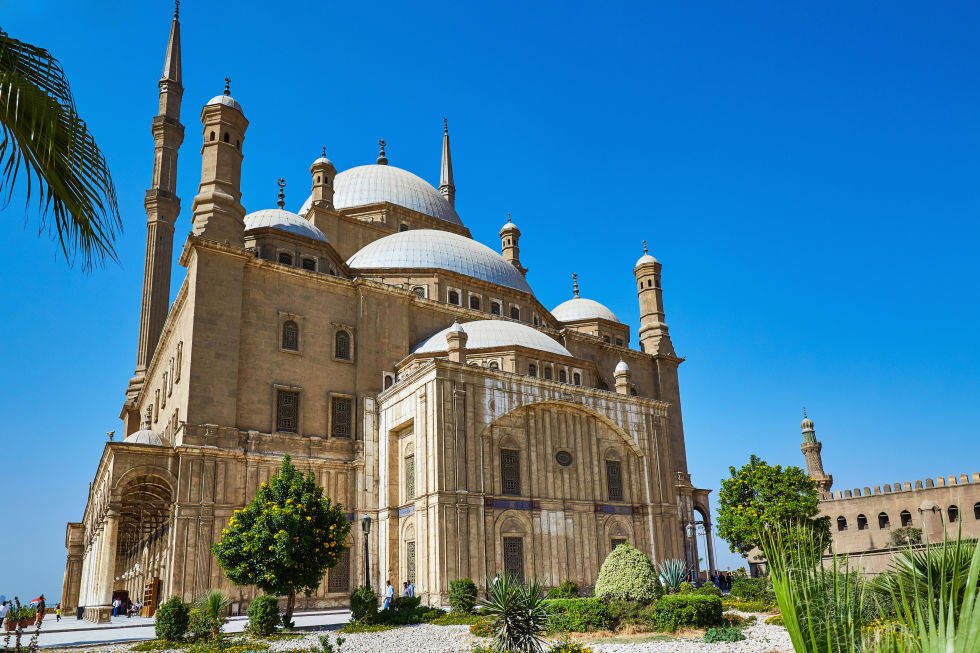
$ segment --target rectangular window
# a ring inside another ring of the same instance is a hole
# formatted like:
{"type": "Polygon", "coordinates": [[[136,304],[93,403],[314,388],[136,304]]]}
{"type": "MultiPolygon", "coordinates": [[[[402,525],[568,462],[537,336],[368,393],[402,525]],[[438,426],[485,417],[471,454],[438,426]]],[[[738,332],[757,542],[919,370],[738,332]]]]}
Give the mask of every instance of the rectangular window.
{"type": "Polygon", "coordinates": [[[500,453],[501,480],[502,494],[517,496],[521,495],[520,462],[520,454],[518,450],[506,449],[502,449],[500,453]]]}
{"type": "Polygon", "coordinates": [[[299,392],[280,390],[277,393],[277,405],[276,430],[281,432],[298,433],[299,400],[299,392]]]}
{"type": "Polygon", "coordinates": [[[524,570],[523,539],[519,537],[503,537],[503,552],[504,570],[505,574],[513,576],[522,581],[524,578],[524,570]]]}
{"type": "Polygon", "coordinates": [[[611,541],[611,549],[614,549],[621,544],[624,544],[628,541],[624,538],[612,538],[611,541]]]}
{"type": "Polygon", "coordinates": [[[480,310],[481,306],[481,300],[479,296],[475,295],[469,295],[469,305],[470,309],[476,310],[480,310]]]}
{"type": "Polygon", "coordinates": [[[520,307],[516,306],[511,306],[510,311],[510,315],[511,319],[520,320],[521,315],[520,314],[520,307]]]}
{"type": "Polygon", "coordinates": [[[609,501],[624,501],[622,471],[620,461],[610,460],[606,460],[607,492],[609,501]]]}
{"type": "Polygon", "coordinates": [[[317,267],[316,264],[316,260],[312,258],[303,258],[302,263],[302,269],[310,271],[316,271],[317,267]]]}
{"type": "Polygon", "coordinates": [[[502,313],[502,307],[500,302],[494,299],[491,303],[491,307],[490,311],[492,315],[500,316],[502,313]]]}
{"type": "Polygon", "coordinates": [[[415,480],[415,458],[413,453],[405,457],[405,499],[408,500],[414,499],[416,495],[415,480]]]}
{"type": "Polygon", "coordinates": [[[451,288],[448,292],[448,303],[455,305],[461,305],[461,296],[460,291],[451,288]]]}
{"type": "Polygon", "coordinates": [[[331,398],[331,437],[340,438],[351,438],[353,430],[353,400],[348,397],[341,397],[335,396],[331,398]]]}
{"type": "Polygon", "coordinates": [[[339,560],[335,566],[328,571],[328,585],[327,589],[329,593],[350,592],[350,586],[349,580],[350,576],[350,548],[345,548],[341,555],[339,560]]]}
{"type": "Polygon", "coordinates": [[[406,543],[406,556],[407,580],[414,585],[416,578],[416,541],[410,541],[406,543]]]}

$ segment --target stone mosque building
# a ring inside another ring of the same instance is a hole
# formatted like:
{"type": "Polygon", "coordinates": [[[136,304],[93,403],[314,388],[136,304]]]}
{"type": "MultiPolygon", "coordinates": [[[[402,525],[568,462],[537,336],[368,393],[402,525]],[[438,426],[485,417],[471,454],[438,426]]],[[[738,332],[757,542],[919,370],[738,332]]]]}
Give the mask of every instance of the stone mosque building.
{"type": "Polygon", "coordinates": [[[243,609],[255,590],[234,586],[224,577],[209,549],[228,520],[277,469],[284,454],[314,476],[354,523],[344,559],[328,572],[305,608],[345,604],[354,585],[412,579],[427,604],[446,602],[449,581],[466,576],[478,582],[505,571],[554,585],[568,579],[590,587],[604,558],[618,542],[628,541],[656,559],[681,558],[696,567],[702,555],[714,569],[707,490],[694,488],[687,466],[676,355],[665,320],[660,263],[645,250],[633,269],[640,316],[636,348],[629,327],[600,302],[580,296],[577,281],[571,298],[549,311],[536,297],[520,259],[521,231],[509,218],[500,231],[500,253],[473,239],[457,210],[448,128],[444,127],[439,188],[388,162],[383,143],[376,162],[339,171],[323,154],[310,165],[310,196],[296,213],[287,210],[281,183],[277,207],[247,209],[239,202],[249,120],[229,89],[205,103],[200,114],[200,186],[183,223],[175,173],[182,141],[180,25],[175,11],[159,87],[159,111],[152,121],[154,153],[151,189],[146,191],[147,236],[136,365],[122,408],[123,435],[106,443],[79,521],[68,523],[62,605],[67,611],[81,606],[88,619],[105,620],[114,594],[145,602],[144,614],[172,594],[189,599],[209,588],[222,589],[243,609]],[[186,272],[173,304],[169,303],[174,232],[190,228],[178,259],[186,272]],[[696,532],[706,533],[707,551],[698,552],[696,532]]]}

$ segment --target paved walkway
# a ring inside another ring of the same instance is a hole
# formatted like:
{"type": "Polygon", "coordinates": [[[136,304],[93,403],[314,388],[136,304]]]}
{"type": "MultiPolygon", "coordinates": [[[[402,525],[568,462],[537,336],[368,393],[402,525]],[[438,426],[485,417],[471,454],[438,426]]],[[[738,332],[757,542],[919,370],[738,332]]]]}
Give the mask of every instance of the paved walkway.
{"type": "MultiPolygon", "coordinates": [[[[151,639],[155,637],[154,619],[141,617],[114,617],[111,623],[103,624],[63,617],[59,623],[50,614],[42,623],[39,646],[46,647],[80,646],[151,639]]],[[[350,614],[349,610],[333,610],[317,612],[294,613],[294,621],[297,628],[302,629],[329,628],[343,625],[349,621],[350,614]]],[[[241,633],[247,623],[247,616],[236,616],[230,618],[224,630],[229,633],[241,633]]],[[[22,644],[26,644],[33,632],[32,628],[24,632],[22,644]]]]}

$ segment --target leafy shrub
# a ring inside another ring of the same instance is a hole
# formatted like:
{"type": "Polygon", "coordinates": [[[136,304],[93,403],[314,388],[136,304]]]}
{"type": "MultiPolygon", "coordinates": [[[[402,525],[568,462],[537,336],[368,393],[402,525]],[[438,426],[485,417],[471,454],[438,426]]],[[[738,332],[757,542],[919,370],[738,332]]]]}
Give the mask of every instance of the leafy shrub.
{"type": "Polygon", "coordinates": [[[352,621],[363,623],[371,623],[376,619],[378,612],[378,605],[377,594],[371,589],[366,586],[358,586],[352,593],[350,599],[352,621]]]}
{"type": "Polygon", "coordinates": [[[775,604],[775,596],[770,576],[758,578],[737,578],[733,581],[729,596],[736,598],[751,601],[756,601],[771,604],[775,604]]]}
{"type": "Polygon", "coordinates": [[[891,546],[896,547],[903,547],[913,545],[919,545],[922,541],[922,530],[915,527],[907,526],[909,527],[901,527],[894,530],[890,533],[889,540],[891,546]]]}
{"type": "Polygon", "coordinates": [[[473,580],[469,578],[460,578],[450,582],[449,589],[449,603],[453,612],[458,613],[472,613],[476,604],[477,596],[477,588],[473,580]]]}
{"type": "Polygon", "coordinates": [[[592,649],[579,642],[573,641],[567,638],[567,636],[560,640],[547,649],[547,653],[592,653],[592,649]]]}
{"type": "Polygon", "coordinates": [[[704,639],[705,643],[726,642],[732,642],[745,640],[746,638],[739,628],[729,627],[722,627],[718,628],[712,627],[706,631],[704,639]]]}
{"type": "Polygon", "coordinates": [[[548,590],[546,598],[551,599],[557,599],[578,598],[578,588],[577,584],[570,580],[566,580],[559,585],[548,590]]]}
{"type": "Polygon", "coordinates": [[[734,612],[725,612],[722,616],[725,625],[735,627],[743,627],[757,621],[757,616],[752,615],[745,617],[734,612]]]}
{"type": "Polygon", "coordinates": [[[723,607],[727,610],[731,609],[746,612],[773,612],[776,608],[775,603],[767,603],[759,601],[754,601],[738,599],[725,598],[723,601],[723,607]]]}
{"type": "Polygon", "coordinates": [[[662,596],[652,608],[657,629],[667,631],[673,631],[681,626],[704,627],[716,626],[722,624],[722,602],[718,597],[690,594],[684,595],[679,594],[662,596]]]}
{"type": "Polygon", "coordinates": [[[248,609],[248,631],[256,635],[265,636],[275,633],[282,622],[279,610],[279,600],[277,596],[263,594],[252,601],[248,609]]]}
{"type": "Polygon", "coordinates": [[[575,598],[571,599],[548,599],[544,603],[549,619],[550,630],[564,632],[583,632],[607,629],[610,625],[611,621],[607,604],[600,599],[592,598],[575,598]]]}
{"type": "Polygon", "coordinates": [[[619,600],[607,600],[607,610],[610,620],[610,625],[614,628],[623,625],[632,625],[644,622],[643,609],[644,606],[636,602],[619,600]]]}
{"type": "Polygon", "coordinates": [[[722,593],[719,587],[713,583],[709,582],[703,585],[695,590],[696,594],[704,595],[717,596],[721,597],[722,593]]]}
{"type": "Polygon", "coordinates": [[[687,565],[683,560],[675,559],[667,559],[660,564],[658,570],[658,576],[659,582],[665,591],[672,593],[678,592],[686,576],[687,565]]]}
{"type": "Polygon", "coordinates": [[[464,613],[452,612],[451,613],[440,615],[436,617],[429,622],[435,625],[447,626],[452,625],[474,625],[484,620],[482,616],[464,613]]]}
{"type": "Polygon", "coordinates": [[[217,590],[212,590],[205,593],[196,599],[190,611],[189,618],[189,631],[194,639],[207,639],[216,640],[220,637],[222,629],[227,620],[227,614],[230,601],[223,593],[217,590]]]}
{"type": "Polygon", "coordinates": [[[690,582],[684,581],[678,585],[678,593],[683,594],[689,594],[694,592],[694,586],[690,582]]]}
{"type": "Polygon", "coordinates": [[[172,596],[160,606],[156,614],[155,633],[157,638],[162,640],[175,641],[182,640],[188,631],[190,606],[177,596],[172,596]]]}
{"type": "Polygon", "coordinates": [[[315,648],[310,650],[314,653],[342,653],[342,646],[345,641],[345,638],[339,637],[336,638],[335,643],[332,643],[329,635],[319,635],[317,639],[320,646],[319,652],[315,648]]]}
{"type": "Polygon", "coordinates": [[[644,604],[652,603],[661,592],[655,568],[647,555],[628,544],[620,544],[607,556],[600,569],[594,592],[596,597],[638,602],[644,604]]]}
{"type": "Polygon", "coordinates": [[[478,637],[490,637],[492,634],[492,620],[486,617],[482,617],[470,627],[470,633],[478,637]]]}
{"type": "Polygon", "coordinates": [[[526,585],[520,580],[508,574],[496,580],[487,582],[488,594],[484,607],[486,614],[491,618],[491,630],[494,647],[500,651],[539,651],[541,643],[541,635],[548,624],[548,618],[541,595],[543,590],[535,581],[526,585]]]}
{"type": "Polygon", "coordinates": [[[783,618],[781,614],[775,614],[765,619],[765,624],[773,625],[784,626],[783,618]]]}

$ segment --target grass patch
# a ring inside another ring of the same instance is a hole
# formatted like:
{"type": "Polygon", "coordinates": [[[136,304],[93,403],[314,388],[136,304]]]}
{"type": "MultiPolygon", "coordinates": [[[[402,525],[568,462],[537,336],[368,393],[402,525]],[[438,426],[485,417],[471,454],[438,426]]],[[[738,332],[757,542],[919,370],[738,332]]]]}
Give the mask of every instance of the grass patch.
{"type": "Polygon", "coordinates": [[[448,613],[432,619],[429,623],[442,626],[457,625],[472,625],[486,618],[475,614],[453,613],[448,613]]]}
{"type": "Polygon", "coordinates": [[[173,641],[156,639],[152,639],[134,644],[129,650],[142,653],[157,651],[162,651],[179,649],[183,649],[189,647],[191,643],[184,641],[173,641]]]}
{"type": "Polygon", "coordinates": [[[347,634],[371,632],[378,632],[395,629],[399,626],[387,624],[374,624],[350,623],[339,629],[339,633],[347,634]]]}
{"type": "Polygon", "coordinates": [[[279,632],[264,636],[259,636],[253,635],[252,637],[260,641],[266,641],[270,642],[281,641],[285,641],[304,637],[304,633],[290,632],[279,632]]]}
{"type": "Polygon", "coordinates": [[[774,612],[777,608],[776,604],[760,601],[727,598],[722,601],[724,610],[738,610],[744,612],[767,613],[774,612]]]}

